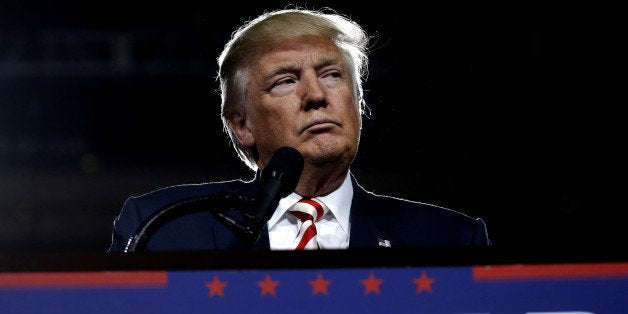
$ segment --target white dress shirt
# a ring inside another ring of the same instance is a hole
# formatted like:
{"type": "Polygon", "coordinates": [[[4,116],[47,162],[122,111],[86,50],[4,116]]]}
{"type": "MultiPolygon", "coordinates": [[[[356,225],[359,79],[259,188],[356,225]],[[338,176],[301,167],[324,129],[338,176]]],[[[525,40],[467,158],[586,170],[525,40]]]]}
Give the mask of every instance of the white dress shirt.
{"type": "MultiPolygon", "coordinates": [[[[348,248],[349,242],[349,233],[350,227],[349,216],[353,193],[353,188],[349,172],[340,187],[331,193],[321,197],[315,197],[321,202],[325,204],[329,209],[328,213],[315,223],[317,231],[317,240],[321,249],[344,249],[348,248]]],[[[281,199],[277,208],[268,222],[269,237],[271,250],[292,250],[294,247],[294,242],[302,222],[294,216],[286,211],[303,197],[293,192],[285,198],[281,199]]]]}

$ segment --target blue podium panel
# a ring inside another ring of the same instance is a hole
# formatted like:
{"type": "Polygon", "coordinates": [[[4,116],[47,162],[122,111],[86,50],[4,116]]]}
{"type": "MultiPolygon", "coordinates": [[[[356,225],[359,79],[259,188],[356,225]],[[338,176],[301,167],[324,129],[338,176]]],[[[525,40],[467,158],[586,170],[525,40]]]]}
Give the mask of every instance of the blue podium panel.
{"type": "Polygon", "coordinates": [[[0,272],[0,313],[277,313],[387,313],[428,313],[432,314],[493,313],[542,314],[628,313],[628,262],[605,262],[601,263],[511,264],[460,266],[437,266],[285,269],[253,269],[133,271],[0,272]]]}

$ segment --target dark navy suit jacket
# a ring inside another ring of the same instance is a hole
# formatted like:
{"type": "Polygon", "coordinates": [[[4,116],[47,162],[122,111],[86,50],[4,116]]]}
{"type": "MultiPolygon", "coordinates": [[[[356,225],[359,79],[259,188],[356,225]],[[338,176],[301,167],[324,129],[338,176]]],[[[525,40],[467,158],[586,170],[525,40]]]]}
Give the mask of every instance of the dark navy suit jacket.
{"type": "MultiPolygon", "coordinates": [[[[350,213],[350,239],[349,248],[365,248],[382,246],[399,247],[449,246],[489,246],[490,242],[484,221],[480,218],[474,218],[456,211],[428,204],[374,194],[363,189],[351,175],[354,192],[350,213]]],[[[164,225],[154,233],[145,247],[145,251],[197,250],[270,249],[267,225],[261,232],[260,240],[254,245],[247,244],[241,241],[208,211],[203,211],[180,217],[164,225]]],[[[172,186],[127,199],[121,211],[114,222],[110,252],[121,252],[130,238],[147,218],[156,211],[180,200],[210,195],[223,191],[238,191],[245,194],[253,194],[257,189],[258,180],[247,181],[236,180],[223,182],[172,186]]]]}

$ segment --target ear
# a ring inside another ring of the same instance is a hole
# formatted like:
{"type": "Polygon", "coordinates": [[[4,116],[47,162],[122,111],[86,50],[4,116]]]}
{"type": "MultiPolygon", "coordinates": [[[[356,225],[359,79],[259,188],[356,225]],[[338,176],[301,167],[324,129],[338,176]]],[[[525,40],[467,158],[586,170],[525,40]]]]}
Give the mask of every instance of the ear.
{"type": "Polygon", "coordinates": [[[240,113],[237,112],[232,114],[230,118],[228,118],[228,125],[239,144],[245,147],[251,147],[255,145],[255,140],[245,117],[240,113]]]}

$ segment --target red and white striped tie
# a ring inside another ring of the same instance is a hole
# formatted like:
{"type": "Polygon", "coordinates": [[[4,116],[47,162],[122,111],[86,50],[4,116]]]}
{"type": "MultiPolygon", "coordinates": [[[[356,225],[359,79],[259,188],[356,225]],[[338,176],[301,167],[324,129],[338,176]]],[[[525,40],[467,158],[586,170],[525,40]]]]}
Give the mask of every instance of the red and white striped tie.
{"type": "Polygon", "coordinates": [[[329,210],[323,203],[313,199],[303,198],[292,207],[289,211],[300,220],[302,223],[294,243],[295,250],[312,249],[320,249],[316,239],[317,232],[315,222],[321,219],[329,210]]]}

